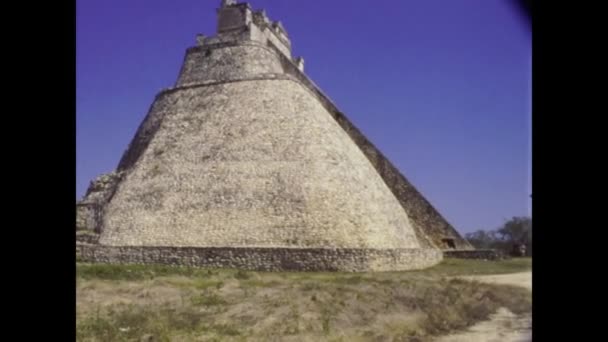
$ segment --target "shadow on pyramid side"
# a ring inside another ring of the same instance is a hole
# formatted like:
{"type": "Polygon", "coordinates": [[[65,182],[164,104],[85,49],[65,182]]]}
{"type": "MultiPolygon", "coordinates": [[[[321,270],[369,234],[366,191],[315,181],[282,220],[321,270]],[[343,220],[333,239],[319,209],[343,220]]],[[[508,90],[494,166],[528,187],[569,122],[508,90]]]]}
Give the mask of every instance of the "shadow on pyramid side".
{"type": "Polygon", "coordinates": [[[303,59],[291,57],[291,44],[282,25],[269,20],[263,11],[253,11],[248,4],[225,2],[218,11],[218,36],[197,38],[198,45],[188,50],[176,86],[158,95],[114,173],[102,176],[92,183],[84,199],[77,204],[77,233],[80,237],[76,252],[82,260],[97,262],[129,262],[241,268],[257,270],[303,270],[376,271],[419,269],[434,265],[442,259],[442,248],[472,249],[398,171],[303,73],[303,59]]]}

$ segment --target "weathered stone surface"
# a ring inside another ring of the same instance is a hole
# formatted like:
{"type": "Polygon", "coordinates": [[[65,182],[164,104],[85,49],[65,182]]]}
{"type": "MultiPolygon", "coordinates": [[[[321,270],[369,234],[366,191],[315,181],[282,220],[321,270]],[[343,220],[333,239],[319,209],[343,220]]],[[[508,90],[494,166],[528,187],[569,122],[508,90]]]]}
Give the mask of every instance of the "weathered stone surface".
{"type": "Polygon", "coordinates": [[[237,45],[208,45],[188,49],[184,63],[178,80],[176,86],[180,87],[207,82],[221,81],[225,81],[233,79],[239,79],[272,73],[279,74],[283,73],[283,68],[279,58],[274,51],[263,45],[253,42],[244,42],[237,45]]]}
{"type": "Polygon", "coordinates": [[[76,233],[76,239],[77,243],[92,244],[98,244],[99,234],[93,232],[81,230],[76,233]]]}
{"type": "Polygon", "coordinates": [[[87,230],[99,233],[101,228],[101,220],[103,208],[111,199],[122,176],[122,172],[112,172],[112,173],[101,175],[91,182],[83,199],[76,204],[76,230],[87,230]]]}
{"type": "Polygon", "coordinates": [[[96,205],[88,205],[80,203],[76,203],[76,231],[93,230],[97,227],[99,219],[98,210],[96,205]]]}
{"type": "Polygon", "coordinates": [[[310,79],[289,59],[279,53],[277,57],[281,59],[286,74],[292,76],[308,88],[363,152],[394,194],[410,218],[422,247],[446,249],[474,250],[473,246],[461,236],[401,173],[364,135],[310,79]]]}
{"type": "Polygon", "coordinates": [[[353,248],[418,248],[419,244],[406,214],[368,160],[318,101],[300,84],[291,80],[270,79],[227,83],[189,88],[169,93],[156,100],[172,104],[160,106],[167,111],[150,117],[163,116],[162,123],[139,159],[128,172],[105,211],[103,232],[99,242],[106,245],[187,246],[245,246],[272,247],[287,246],[353,248]]]}
{"type": "Polygon", "coordinates": [[[124,247],[85,245],[76,245],[77,258],[85,262],[153,264],[163,264],[181,266],[221,268],[227,267],[258,271],[332,271],[355,272],[409,270],[422,269],[437,264],[442,258],[442,251],[435,249],[348,249],[298,248],[233,248],[211,247],[207,248],[141,247],[134,246],[124,247]]]}

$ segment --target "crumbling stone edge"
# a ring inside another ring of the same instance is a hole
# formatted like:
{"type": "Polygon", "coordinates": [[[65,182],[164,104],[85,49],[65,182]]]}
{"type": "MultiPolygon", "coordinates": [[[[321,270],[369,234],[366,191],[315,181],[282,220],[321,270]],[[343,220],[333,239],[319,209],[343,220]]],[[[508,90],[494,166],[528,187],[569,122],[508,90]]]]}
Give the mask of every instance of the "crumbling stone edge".
{"type": "Polygon", "coordinates": [[[76,244],[76,259],[82,262],[120,264],[161,264],[179,266],[222,268],[235,268],[254,271],[331,271],[354,272],[379,271],[397,271],[423,269],[438,264],[443,258],[442,251],[435,249],[366,249],[294,248],[184,247],[115,246],[76,244]]]}

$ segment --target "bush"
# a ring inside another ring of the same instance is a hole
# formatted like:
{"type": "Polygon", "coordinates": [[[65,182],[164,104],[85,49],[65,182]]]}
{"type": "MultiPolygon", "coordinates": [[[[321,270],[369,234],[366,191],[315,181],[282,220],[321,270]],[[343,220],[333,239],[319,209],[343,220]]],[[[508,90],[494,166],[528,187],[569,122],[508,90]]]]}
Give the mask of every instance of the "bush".
{"type": "Polygon", "coordinates": [[[530,217],[514,217],[505,222],[502,226],[495,230],[488,231],[484,230],[479,230],[465,235],[465,237],[476,249],[494,249],[499,251],[506,255],[510,255],[521,256],[514,252],[514,247],[524,244],[526,248],[526,256],[531,256],[532,252],[532,222],[530,217]]]}

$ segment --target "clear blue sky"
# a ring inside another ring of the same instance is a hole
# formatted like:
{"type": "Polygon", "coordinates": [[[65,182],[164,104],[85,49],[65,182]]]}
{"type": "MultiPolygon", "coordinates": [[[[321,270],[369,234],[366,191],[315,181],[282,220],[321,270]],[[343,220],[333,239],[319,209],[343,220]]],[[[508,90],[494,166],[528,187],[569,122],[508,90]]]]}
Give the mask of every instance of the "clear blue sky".
{"type": "MultiPolygon", "coordinates": [[[[531,33],[511,0],[334,0],[330,1],[252,0],[253,9],[264,8],[271,19],[282,21],[292,41],[294,56],[304,56],[307,74],[460,232],[495,228],[512,216],[530,215],[531,169],[531,33]]],[[[83,196],[91,179],[114,169],[159,90],[174,85],[187,47],[194,46],[196,33],[215,34],[217,0],[77,0],[77,197],[83,196]]]]}

